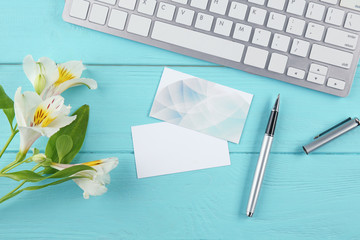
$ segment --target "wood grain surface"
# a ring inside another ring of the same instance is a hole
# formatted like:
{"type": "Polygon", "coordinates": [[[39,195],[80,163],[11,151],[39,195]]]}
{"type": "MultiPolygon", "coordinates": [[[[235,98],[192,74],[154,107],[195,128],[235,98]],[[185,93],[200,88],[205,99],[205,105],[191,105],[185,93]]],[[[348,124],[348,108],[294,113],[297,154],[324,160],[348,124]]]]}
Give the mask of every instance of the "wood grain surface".
{"type": "MultiPolygon", "coordinates": [[[[360,129],[354,130],[308,156],[302,152],[301,146],[309,142],[318,133],[349,116],[360,116],[360,74],[358,70],[349,98],[340,98],[239,71],[72,25],[64,22],[61,17],[64,0],[30,0],[4,1],[0,2],[0,83],[12,98],[19,85],[25,90],[31,90],[31,86],[22,70],[21,62],[25,55],[31,54],[36,58],[47,56],[59,62],[70,60],[83,60],[87,67],[84,75],[97,80],[99,85],[98,90],[90,91],[83,87],[73,88],[65,93],[66,103],[71,105],[74,110],[85,103],[90,105],[90,120],[86,141],[75,162],[83,162],[111,156],[119,157],[120,163],[112,174],[112,181],[105,195],[84,200],[80,189],[72,182],[34,192],[26,192],[0,206],[0,239],[287,239],[360,239],[359,223],[360,219],[360,129]],[[230,166],[137,180],[130,129],[131,126],[158,122],[148,116],[164,66],[254,94],[254,98],[240,144],[229,144],[232,165],[230,166]],[[245,217],[245,210],[264,130],[270,109],[278,93],[281,93],[281,110],[275,139],[256,213],[252,219],[245,217]]],[[[13,160],[19,145],[17,136],[0,162],[2,166],[13,160]]],[[[0,146],[5,142],[9,134],[5,118],[0,116],[0,146]]],[[[15,184],[11,180],[0,179],[0,194],[5,194],[15,184]]],[[[41,139],[35,145],[43,150],[47,139],[41,139]]]]}

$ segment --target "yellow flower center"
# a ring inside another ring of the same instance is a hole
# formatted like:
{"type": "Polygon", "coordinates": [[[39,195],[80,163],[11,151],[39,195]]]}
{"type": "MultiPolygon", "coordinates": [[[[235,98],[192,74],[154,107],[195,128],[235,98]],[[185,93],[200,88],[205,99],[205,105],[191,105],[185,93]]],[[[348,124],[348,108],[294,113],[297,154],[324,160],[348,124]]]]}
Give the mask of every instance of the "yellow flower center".
{"type": "Polygon", "coordinates": [[[99,165],[104,162],[101,160],[96,160],[94,161],[83,163],[82,164],[82,165],[86,165],[91,167],[94,166],[99,165]]]}
{"type": "Polygon", "coordinates": [[[54,84],[56,86],[58,86],[63,83],[69,80],[76,78],[71,72],[64,67],[58,67],[59,74],[59,78],[58,79],[54,84]]]}
{"type": "Polygon", "coordinates": [[[50,113],[51,112],[47,109],[45,109],[41,106],[39,106],[36,110],[34,116],[32,126],[37,126],[46,127],[56,118],[51,118],[50,113]]]}

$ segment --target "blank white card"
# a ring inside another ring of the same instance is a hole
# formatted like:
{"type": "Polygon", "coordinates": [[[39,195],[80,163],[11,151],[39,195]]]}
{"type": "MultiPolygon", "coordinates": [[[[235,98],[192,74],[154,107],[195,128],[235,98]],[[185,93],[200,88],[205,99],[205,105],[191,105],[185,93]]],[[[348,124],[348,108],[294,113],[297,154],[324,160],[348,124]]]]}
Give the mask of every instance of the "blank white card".
{"type": "Polygon", "coordinates": [[[142,178],[194,170],[223,166],[230,165],[230,161],[228,145],[227,141],[188,129],[167,123],[157,123],[132,127],[132,133],[137,174],[138,178],[142,178]]]}

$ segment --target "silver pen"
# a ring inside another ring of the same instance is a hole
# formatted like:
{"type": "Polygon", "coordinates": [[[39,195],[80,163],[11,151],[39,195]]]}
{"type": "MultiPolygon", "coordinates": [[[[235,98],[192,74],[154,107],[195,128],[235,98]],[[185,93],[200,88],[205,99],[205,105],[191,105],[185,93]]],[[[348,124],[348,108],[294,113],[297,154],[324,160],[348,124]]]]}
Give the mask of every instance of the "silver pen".
{"type": "Polygon", "coordinates": [[[274,106],[271,112],[269,120],[265,134],[262,144],[254,177],[251,190],[247,208],[247,216],[252,217],[254,213],[261,186],[264,176],[266,166],[273,140],[277,119],[279,111],[279,106],[280,94],[279,94],[276,101],[274,106]]]}

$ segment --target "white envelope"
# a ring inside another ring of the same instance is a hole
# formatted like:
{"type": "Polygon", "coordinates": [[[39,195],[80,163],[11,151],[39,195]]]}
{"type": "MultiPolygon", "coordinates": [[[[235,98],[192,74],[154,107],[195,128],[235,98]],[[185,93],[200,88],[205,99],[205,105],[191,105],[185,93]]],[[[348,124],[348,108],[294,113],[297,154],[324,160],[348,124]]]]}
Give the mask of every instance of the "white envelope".
{"type": "Polygon", "coordinates": [[[240,139],[250,106],[253,95],[234,89],[198,78],[165,67],[149,116],[174,124],[233,142],[238,144],[240,139]]]}
{"type": "Polygon", "coordinates": [[[195,170],[223,166],[230,165],[230,159],[227,141],[188,129],[164,122],[165,123],[159,123],[137,126],[132,127],[132,134],[137,173],[138,178],[142,178],[154,176],[195,170]]]}

